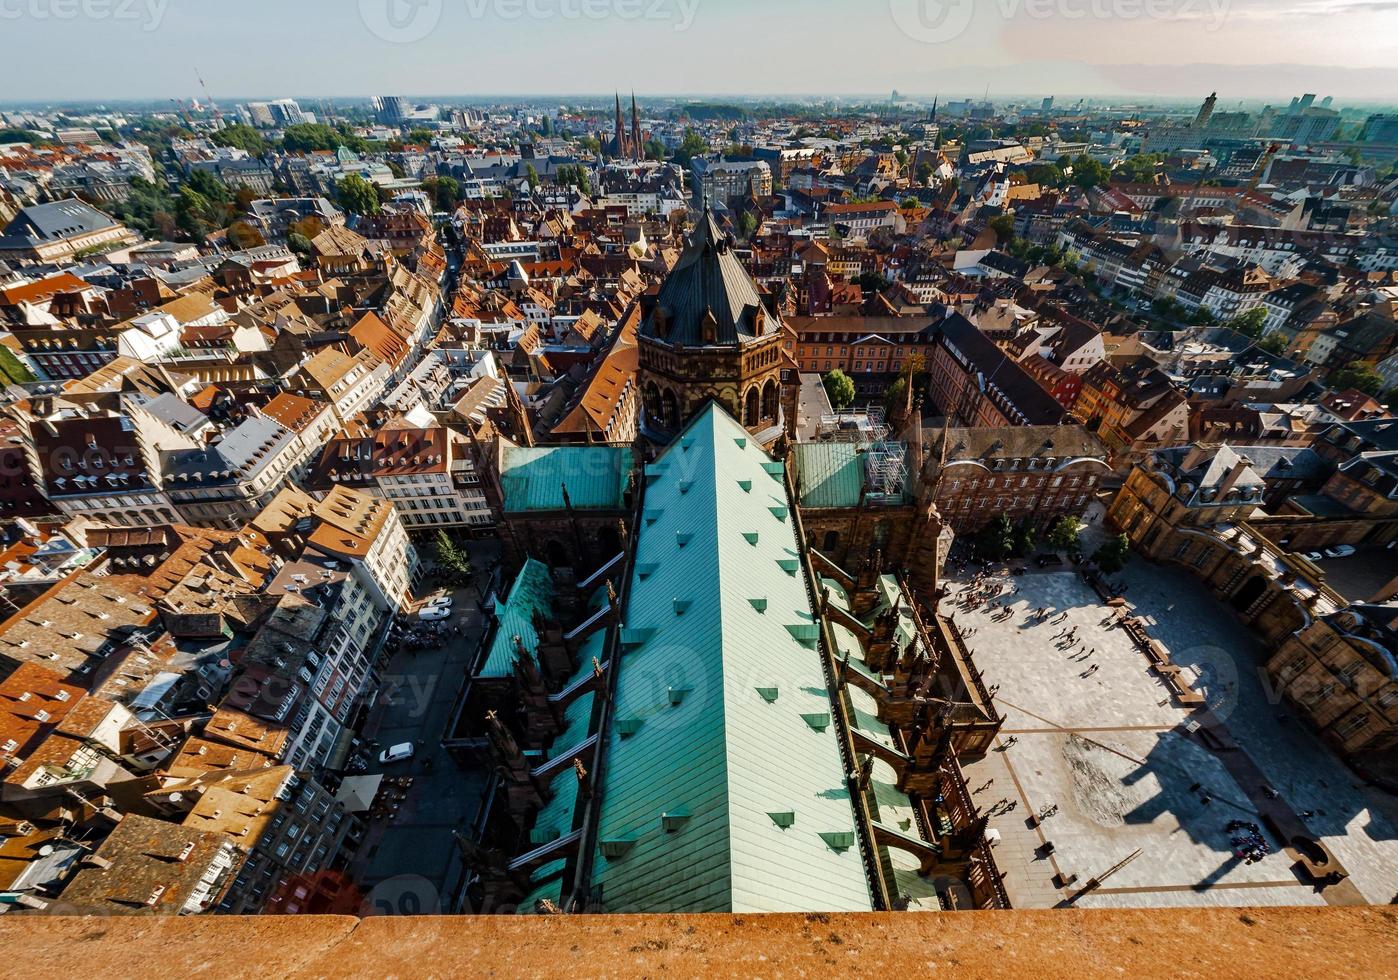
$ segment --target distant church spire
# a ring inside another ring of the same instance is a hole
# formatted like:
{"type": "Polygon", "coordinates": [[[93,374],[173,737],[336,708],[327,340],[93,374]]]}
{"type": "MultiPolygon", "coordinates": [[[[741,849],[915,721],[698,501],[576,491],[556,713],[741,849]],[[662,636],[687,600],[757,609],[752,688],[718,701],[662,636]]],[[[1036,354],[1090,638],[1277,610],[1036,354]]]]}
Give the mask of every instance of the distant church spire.
{"type": "Polygon", "coordinates": [[[644,150],[642,142],[637,104],[634,89],[631,94],[631,158],[638,162],[644,159],[644,150]]]}

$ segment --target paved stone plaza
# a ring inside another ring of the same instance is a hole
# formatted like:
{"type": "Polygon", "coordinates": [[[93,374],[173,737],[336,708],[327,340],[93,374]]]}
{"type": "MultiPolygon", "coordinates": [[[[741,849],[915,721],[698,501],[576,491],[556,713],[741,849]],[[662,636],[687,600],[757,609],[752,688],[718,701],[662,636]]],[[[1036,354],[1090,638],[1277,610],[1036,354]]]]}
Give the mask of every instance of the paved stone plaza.
{"type": "Polygon", "coordinates": [[[1268,694],[1252,635],[1185,572],[1137,561],[1113,581],[1126,584],[1126,599],[1179,666],[1190,668],[1213,716],[1222,721],[1238,748],[1214,751],[1184,728],[1196,711],[1179,706],[1124,630],[1103,627],[1109,611],[1075,571],[1038,572],[1002,578],[1014,615],[999,621],[985,607],[969,613],[956,604],[954,593],[966,583],[954,578],[942,611],[971,633],[967,641],[1007,720],[994,752],[967,767],[966,777],[983,809],[1005,800],[990,822],[1002,837],[995,854],[1016,907],[1049,907],[1070,902],[1079,907],[1388,903],[1398,891],[1398,799],[1364,785],[1268,694]],[[1293,869],[1293,862],[1271,838],[1272,853],[1250,866],[1234,854],[1227,825],[1234,820],[1260,824],[1257,807],[1266,783],[1346,865],[1352,883],[1320,892],[1293,869]],[[1125,860],[1096,890],[1074,897],[1090,877],[1099,877],[1125,860]],[[1071,648],[1055,635],[1075,625],[1080,642],[1071,648]],[[1061,890],[1052,881],[1056,874],[1077,875],[1077,884],[1061,890]],[[1059,809],[1035,828],[1029,818],[1054,805],[1059,809]],[[1048,621],[1037,624],[1033,612],[1043,605],[1053,610],[1048,621]]]}

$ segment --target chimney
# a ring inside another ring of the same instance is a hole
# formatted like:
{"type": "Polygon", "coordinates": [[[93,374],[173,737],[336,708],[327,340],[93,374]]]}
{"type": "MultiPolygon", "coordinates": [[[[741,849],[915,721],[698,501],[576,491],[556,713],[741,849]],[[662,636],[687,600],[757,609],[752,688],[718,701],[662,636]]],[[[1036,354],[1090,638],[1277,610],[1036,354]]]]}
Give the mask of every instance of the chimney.
{"type": "Polygon", "coordinates": [[[1187,472],[1192,471],[1206,460],[1214,450],[1210,447],[1196,444],[1192,446],[1180,465],[1181,472],[1187,472]]]}
{"type": "Polygon", "coordinates": [[[1251,465],[1251,461],[1246,457],[1240,457],[1230,470],[1219,487],[1218,494],[1220,498],[1233,489],[1243,474],[1251,465]]]}

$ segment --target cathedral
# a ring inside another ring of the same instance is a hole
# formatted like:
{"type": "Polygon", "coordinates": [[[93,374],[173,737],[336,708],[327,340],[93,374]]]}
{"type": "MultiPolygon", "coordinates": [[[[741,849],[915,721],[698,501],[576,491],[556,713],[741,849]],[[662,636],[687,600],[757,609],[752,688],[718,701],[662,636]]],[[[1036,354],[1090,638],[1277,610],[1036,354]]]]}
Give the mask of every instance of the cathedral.
{"type": "Polygon", "coordinates": [[[645,409],[645,429],[657,442],[666,442],[711,401],[719,403],[765,446],[794,431],[797,369],[786,349],[786,331],[774,298],[763,294],[736,254],[732,239],[720,230],[711,212],[704,211],[682,255],[657,295],[643,298],[644,317],[639,333],[640,383],[645,409]]]}
{"type": "Polygon", "coordinates": [[[639,162],[645,159],[644,141],[640,127],[638,110],[634,94],[631,100],[630,126],[628,131],[624,121],[619,92],[616,97],[614,132],[610,139],[601,141],[604,155],[616,160],[627,160],[639,162]]]}

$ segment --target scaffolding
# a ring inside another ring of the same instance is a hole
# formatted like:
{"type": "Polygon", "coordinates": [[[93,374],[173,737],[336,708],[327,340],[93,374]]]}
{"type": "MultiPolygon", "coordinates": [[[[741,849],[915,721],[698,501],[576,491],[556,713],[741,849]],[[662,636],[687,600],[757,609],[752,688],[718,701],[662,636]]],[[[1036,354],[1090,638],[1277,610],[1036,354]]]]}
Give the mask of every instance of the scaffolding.
{"type": "Polygon", "coordinates": [[[868,496],[889,497],[903,497],[907,480],[906,464],[907,446],[899,442],[879,441],[869,445],[865,452],[866,484],[868,496]]]}
{"type": "Polygon", "coordinates": [[[822,442],[873,443],[886,441],[890,435],[881,406],[872,406],[864,410],[849,410],[821,415],[815,440],[822,442]]]}

